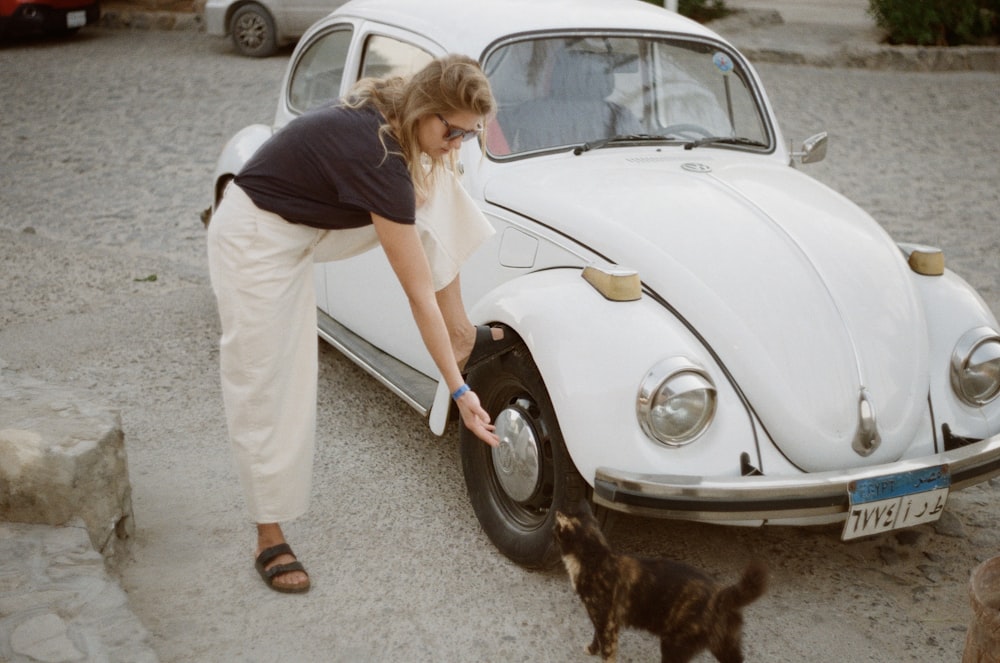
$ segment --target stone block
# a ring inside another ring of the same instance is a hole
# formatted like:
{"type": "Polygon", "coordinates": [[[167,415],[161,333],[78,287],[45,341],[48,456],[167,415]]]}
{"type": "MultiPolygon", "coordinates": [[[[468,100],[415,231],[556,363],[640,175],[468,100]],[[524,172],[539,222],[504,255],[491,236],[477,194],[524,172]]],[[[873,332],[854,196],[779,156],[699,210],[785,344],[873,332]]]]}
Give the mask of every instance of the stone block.
{"type": "Polygon", "coordinates": [[[94,403],[87,394],[20,376],[0,369],[0,521],[64,525],[78,517],[85,524],[94,548],[109,557],[114,554],[116,541],[127,538],[133,530],[133,514],[126,454],[120,416],[116,410],[94,403]]]}

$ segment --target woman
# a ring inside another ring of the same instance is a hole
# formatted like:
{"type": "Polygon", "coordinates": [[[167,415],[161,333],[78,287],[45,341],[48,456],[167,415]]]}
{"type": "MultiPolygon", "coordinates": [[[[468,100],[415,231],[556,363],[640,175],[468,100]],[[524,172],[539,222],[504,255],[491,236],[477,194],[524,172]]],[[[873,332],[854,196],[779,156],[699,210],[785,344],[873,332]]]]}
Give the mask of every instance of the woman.
{"type": "Polygon", "coordinates": [[[475,60],[455,55],[437,59],[409,79],[361,80],[346,102],[312,111],[292,121],[261,146],[230,185],[208,228],[208,251],[210,272],[222,323],[220,355],[223,394],[230,437],[249,511],[257,526],[255,565],[268,587],[282,592],[305,592],[310,579],[284,539],[280,524],[302,515],[308,506],[316,419],[317,359],[313,261],[343,258],[380,244],[406,295],[424,344],[453,396],[465,426],[490,446],[499,443],[488,415],[461,375],[472,363],[506,349],[513,339],[503,339],[500,329],[474,328],[465,314],[457,276],[438,291],[416,227],[417,203],[435,194],[436,184],[454,177],[443,167],[464,140],[476,138],[496,106],[487,80],[475,60]]]}

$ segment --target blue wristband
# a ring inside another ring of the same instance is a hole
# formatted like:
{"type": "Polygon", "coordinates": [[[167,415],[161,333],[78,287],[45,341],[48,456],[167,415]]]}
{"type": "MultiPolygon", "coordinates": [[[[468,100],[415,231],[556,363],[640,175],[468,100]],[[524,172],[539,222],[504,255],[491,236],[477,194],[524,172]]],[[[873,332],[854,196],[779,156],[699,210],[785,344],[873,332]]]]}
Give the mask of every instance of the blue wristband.
{"type": "Polygon", "coordinates": [[[451,394],[452,399],[456,401],[463,396],[466,392],[470,391],[470,387],[466,384],[462,384],[454,393],[451,394]]]}

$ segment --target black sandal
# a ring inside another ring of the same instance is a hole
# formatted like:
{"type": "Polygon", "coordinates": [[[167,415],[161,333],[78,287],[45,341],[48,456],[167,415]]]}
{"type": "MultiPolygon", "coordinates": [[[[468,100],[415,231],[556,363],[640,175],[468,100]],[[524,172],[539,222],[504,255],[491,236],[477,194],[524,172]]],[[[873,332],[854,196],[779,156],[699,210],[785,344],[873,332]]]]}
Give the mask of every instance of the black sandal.
{"type": "Polygon", "coordinates": [[[492,329],[495,328],[488,325],[478,325],[476,329],[475,341],[469,357],[461,370],[463,374],[467,374],[480,365],[511,350],[521,342],[511,329],[503,324],[495,327],[503,330],[503,339],[493,340],[492,329]]]}
{"type": "Polygon", "coordinates": [[[274,578],[292,572],[300,571],[307,574],[303,565],[298,561],[286,564],[277,564],[267,569],[267,565],[277,557],[284,554],[295,556],[289,544],[283,543],[263,550],[257,557],[255,563],[255,568],[269,588],[282,593],[303,593],[309,590],[311,584],[307,577],[305,584],[289,586],[275,585],[274,578]]]}

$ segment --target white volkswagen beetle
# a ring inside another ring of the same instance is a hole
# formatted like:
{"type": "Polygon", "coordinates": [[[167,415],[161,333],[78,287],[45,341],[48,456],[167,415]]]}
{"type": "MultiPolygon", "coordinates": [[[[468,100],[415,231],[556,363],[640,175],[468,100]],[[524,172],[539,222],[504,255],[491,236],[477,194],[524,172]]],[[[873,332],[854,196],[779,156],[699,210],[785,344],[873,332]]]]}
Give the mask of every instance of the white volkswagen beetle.
{"type": "MultiPolygon", "coordinates": [[[[895,243],[867,213],[793,166],[822,158],[827,140],[821,133],[791,153],[754,68],[730,44],[703,26],[644,2],[621,0],[354,0],[313,26],[299,42],[282,83],[274,124],[246,127],[226,145],[215,174],[215,196],[262,142],[293,117],[344,94],[359,77],[410,73],[435,56],[457,51],[480,59],[500,106],[483,142],[462,146],[462,182],[498,231],[461,271],[465,296],[474,321],[505,324],[524,344],[470,374],[469,380],[496,421],[502,443],[496,450],[463,437],[462,464],[472,505],[488,537],[510,558],[527,566],[546,566],[557,560],[550,529],[555,507],[585,495],[607,509],[656,516],[747,525],[842,523],[845,540],[939,518],[949,493],[1000,474],[1000,326],[979,295],[944,267],[940,250],[895,243]]],[[[380,251],[317,267],[321,335],[427,416],[431,430],[441,434],[449,418],[449,397],[420,341],[401,291],[380,251]]]]}

